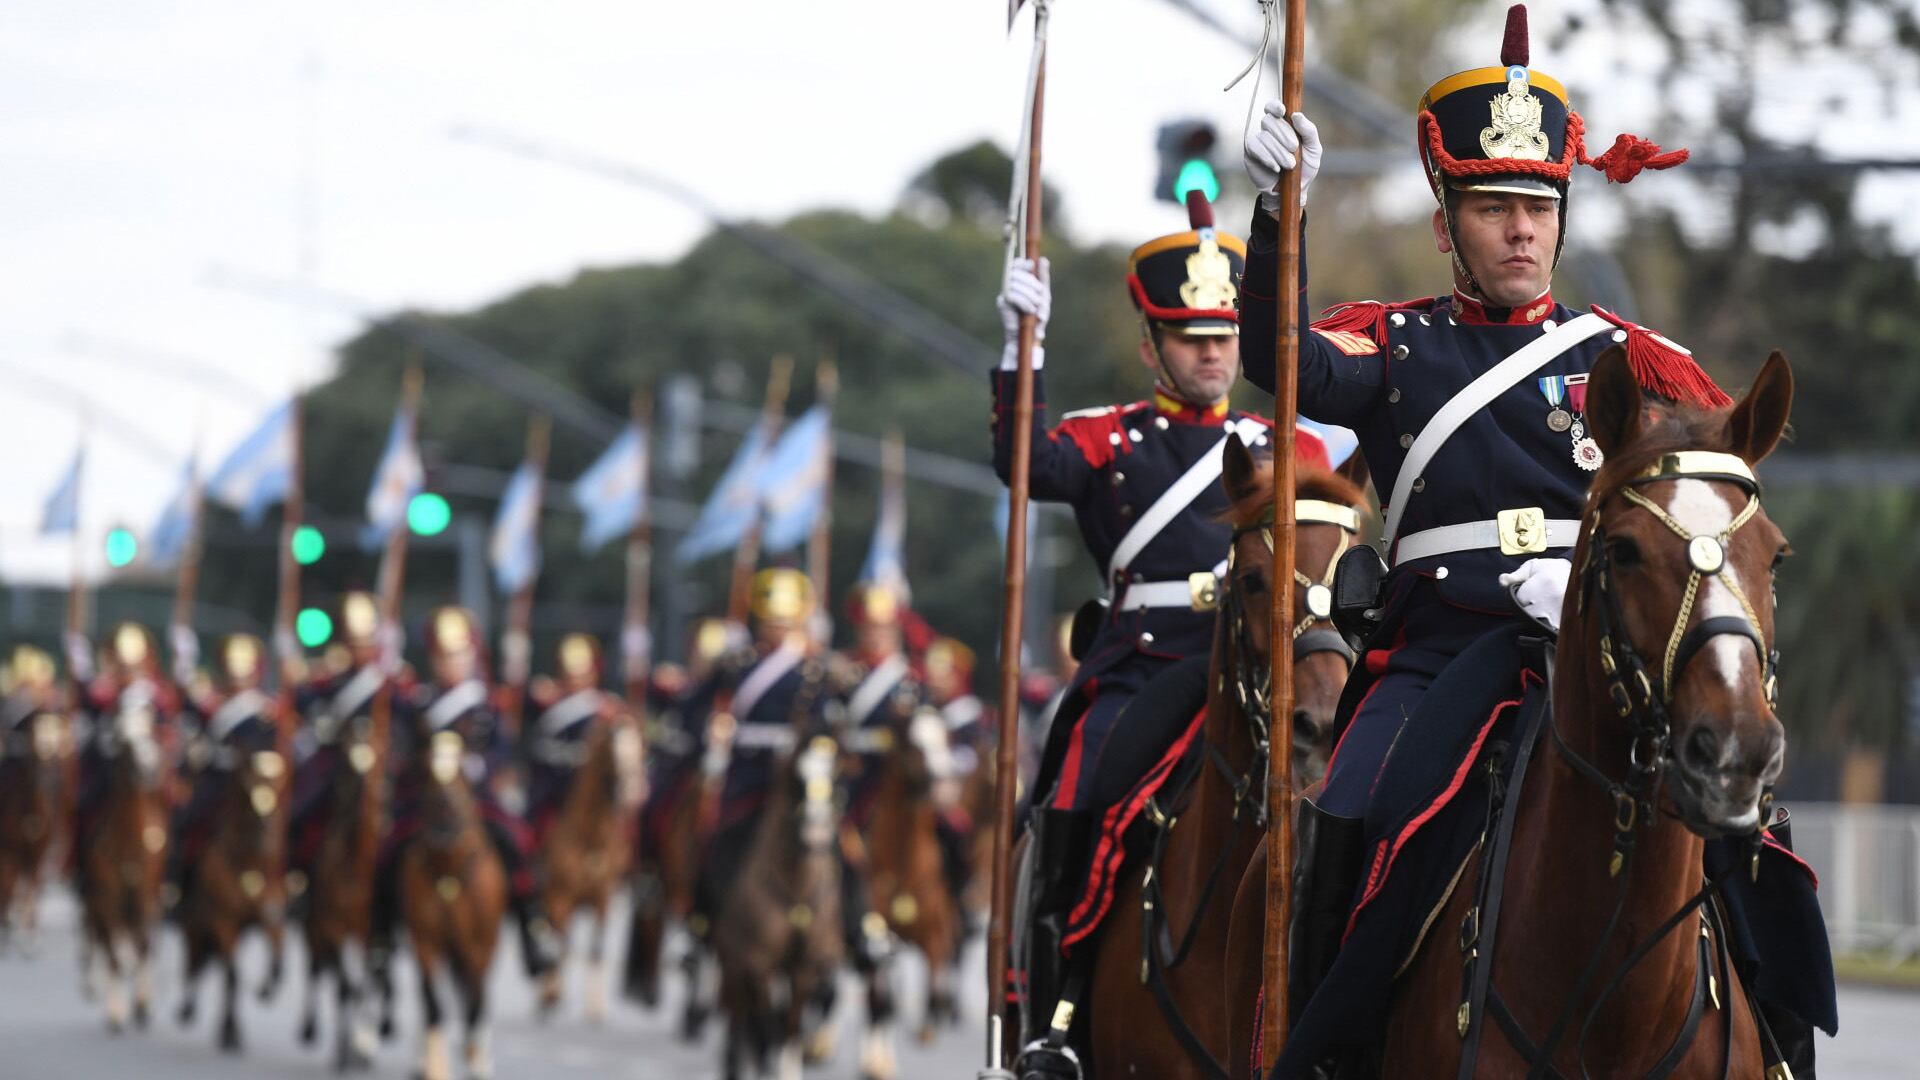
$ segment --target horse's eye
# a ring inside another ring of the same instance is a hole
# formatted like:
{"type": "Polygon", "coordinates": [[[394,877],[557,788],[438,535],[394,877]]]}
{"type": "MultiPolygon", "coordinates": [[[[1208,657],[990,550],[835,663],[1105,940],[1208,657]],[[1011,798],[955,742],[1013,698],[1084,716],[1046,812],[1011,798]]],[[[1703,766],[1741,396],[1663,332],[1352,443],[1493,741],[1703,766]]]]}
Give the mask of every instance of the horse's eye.
{"type": "Polygon", "coordinates": [[[1770,565],[1770,572],[1777,573],[1784,563],[1793,553],[1790,547],[1783,546],[1776,553],[1770,565]]]}
{"type": "Polygon", "coordinates": [[[1614,538],[1608,542],[1608,557],[1618,569],[1629,570],[1638,567],[1642,560],[1640,550],[1635,542],[1626,538],[1614,538]]]}
{"type": "Polygon", "coordinates": [[[1251,596],[1263,595],[1266,590],[1266,584],[1263,578],[1256,574],[1248,574],[1239,579],[1239,588],[1243,594],[1251,596]]]}

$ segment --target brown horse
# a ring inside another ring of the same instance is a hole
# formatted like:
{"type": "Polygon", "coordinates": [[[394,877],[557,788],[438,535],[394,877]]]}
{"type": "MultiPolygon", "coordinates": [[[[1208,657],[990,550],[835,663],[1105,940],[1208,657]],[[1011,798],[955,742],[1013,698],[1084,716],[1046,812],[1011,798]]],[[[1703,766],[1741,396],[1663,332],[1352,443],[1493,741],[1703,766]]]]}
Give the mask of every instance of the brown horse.
{"type": "MultiPolygon", "coordinates": [[[[451,1066],[443,1024],[443,1003],[438,981],[443,969],[458,992],[464,1016],[466,1073],[470,1080],[483,1080],[493,1073],[487,1026],[487,984],[507,899],[507,882],[503,866],[484,829],[476,797],[463,774],[464,740],[455,732],[435,733],[427,753],[427,774],[421,798],[423,830],[409,842],[397,866],[400,909],[418,971],[424,1018],[418,1073],[422,1080],[450,1080],[451,1066]]],[[[388,981],[384,1008],[391,1018],[392,988],[388,981]]]]}
{"type": "Polygon", "coordinates": [[[0,947],[10,942],[16,930],[26,933],[29,942],[37,931],[38,898],[51,851],[60,835],[67,790],[68,740],[65,717],[53,710],[35,710],[15,727],[12,714],[0,720],[5,742],[0,745],[0,947]]]}
{"type": "Polygon", "coordinates": [[[371,716],[357,718],[343,725],[338,739],[345,763],[332,777],[324,838],[313,863],[313,876],[306,889],[307,909],[304,927],[308,956],[308,978],[300,1039],[308,1046],[318,1039],[318,999],[321,976],[332,974],[337,1002],[335,1066],[339,1072],[370,1068],[374,1043],[373,1028],[365,1006],[369,975],[366,959],[371,927],[372,892],[386,786],[384,768],[388,747],[385,708],[376,708],[371,716]]]}
{"type": "MultiPolygon", "coordinates": [[[[690,917],[703,833],[710,835],[711,828],[702,829],[703,806],[711,801],[703,795],[706,788],[719,782],[697,765],[663,812],[665,817],[657,843],[649,843],[645,833],[637,844],[630,884],[634,907],[627,970],[628,992],[646,1008],[659,1002],[661,961],[670,924],[685,924],[690,917]]],[[[685,960],[689,985],[687,1012],[681,1028],[682,1038],[694,1039],[704,1023],[704,1008],[697,986],[699,968],[697,955],[691,948],[685,960]]],[[[661,799],[662,791],[652,791],[650,799],[661,799]]]]}
{"type": "MultiPolygon", "coordinates": [[[[623,715],[609,722],[598,722],[580,744],[581,758],[556,820],[540,848],[541,903],[551,924],[564,944],[574,912],[590,908],[594,917],[587,960],[585,1011],[590,1022],[601,1023],[606,1015],[606,976],[603,955],[611,896],[625,874],[633,846],[630,828],[643,793],[644,763],[639,729],[631,717],[623,715]]],[[[545,1015],[560,1003],[564,963],[556,965],[542,980],[539,1005],[545,1015]]]]}
{"type": "Polygon", "coordinates": [[[291,776],[284,757],[274,749],[245,752],[232,747],[215,747],[216,760],[208,766],[224,772],[210,843],[191,868],[178,917],[186,945],[183,995],[177,1016],[182,1025],[191,1023],[196,1012],[198,979],[211,961],[220,961],[224,991],[219,1039],[220,1049],[236,1053],[243,1046],[237,1016],[238,981],[237,948],[243,932],[258,926],[267,937],[271,952],[269,972],[258,990],[261,1001],[269,1000],[278,988],[283,972],[284,921],[287,899],[285,875],[287,796],[291,776]]]}
{"type": "Polygon", "coordinates": [[[808,1030],[819,1022],[818,1007],[830,1001],[845,950],[841,914],[841,872],[836,849],[840,823],[835,780],[839,752],[832,739],[817,735],[780,763],[756,830],[714,928],[715,954],[720,968],[720,1004],[728,1019],[723,1061],[726,1080],[738,1080],[749,1061],[764,1075],[777,1051],[780,1080],[799,1080],[808,1030]]]}
{"type": "MultiPolygon", "coordinates": [[[[1751,835],[1768,823],[1771,786],[1782,764],[1786,737],[1773,709],[1773,569],[1787,550],[1783,536],[1764,514],[1750,470],[1777,444],[1791,410],[1792,378],[1784,357],[1773,353],[1742,403],[1727,410],[1649,409],[1619,347],[1595,363],[1588,398],[1593,436],[1607,456],[1588,496],[1553,674],[1552,730],[1538,742],[1538,764],[1508,801],[1514,824],[1503,901],[1507,914],[1491,942],[1491,990],[1534,1044],[1560,1035],[1549,1056],[1561,1075],[1645,1075],[1672,1052],[1675,1077],[1759,1076],[1764,1069],[1756,1026],[1735,972],[1698,943],[1721,934],[1691,908],[1701,893],[1703,837],[1751,835]],[[1702,982],[1714,989],[1714,1005],[1690,1042],[1676,1035],[1702,982]]],[[[1387,1074],[1455,1072],[1462,1053],[1461,955],[1452,930],[1480,911],[1479,867],[1469,867],[1402,977],[1391,1012],[1384,1055],[1387,1074]]],[[[1522,1076],[1530,1064],[1496,1025],[1480,1040],[1476,1076],[1522,1076]]]]}
{"type": "Polygon", "coordinates": [[[128,691],[113,714],[102,718],[106,730],[94,732],[95,752],[102,756],[104,791],[86,836],[80,837],[77,864],[84,928],[82,947],[83,990],[93,985],[93,955],[99,954],[106,972],[105,999],[109,1029],[118,1034],[128,1018],[127,989],[131,990],[131,1018],[137,1027],[147,1026],[152,996],[150,960],[153,932],[159,920],[168,845],[170,762],[155,729],[155,709],[150,699],[128,691]]]}
{"type": "MultiPolygon", "coordinates": [[[[964,927],[962,912],[945,875],[937,821],[946,804],[959,797],[957,770],[944,719],[934,710],[921,710],[900,732],[885,728],[893,737],[881,765],[864,837],[865,869],[871,911],[883,917],[890,931],[920,951],[926,961],[928,997],[917,1036],[922,1044],[932,1041],[937,1025],[957,1023],[958,1013],[953,978],[964,927]]],[[[888,1032],[874,1033],[884,1040],[888,1032]]]]}
{"type": "MultiPolygon", "coordinates": [[[[1228,518],[1234,529],[1227,579],[1219,583],[1219,608],[1208,675],[1200,770],[1182,806],[1154,806],[1149,812],[1170,819],[1155,862],[1130,868],[1116,885],[1112,911],[1100,932],[1088,1003],[1094,1076],[1208,1077],[1221,1075],[1229,1046],[1226,1010],[1221,1008],[1229,920],[1235,889],[1264,832],[1268,724],[1267,687],[1273,632],[1270,623],[1273,500],[1270,463],[1257,462],[1238,439],[1227,440],[1222,484],[1232,503],[1228,518]]],[[[1301,466],[1296,472],[1296,580],[1294,622],[1284,630],[1295,654],[1291,742],[1297,783],[1322,775],[1330,753],[1332,717],[1349,671],[1352,653],[1327,621],[1320,588],[1330,587],[1333,564],[1355,539],[1364,502],[1365,468],[1356,456],[1338,472],[1301,466]]]]}

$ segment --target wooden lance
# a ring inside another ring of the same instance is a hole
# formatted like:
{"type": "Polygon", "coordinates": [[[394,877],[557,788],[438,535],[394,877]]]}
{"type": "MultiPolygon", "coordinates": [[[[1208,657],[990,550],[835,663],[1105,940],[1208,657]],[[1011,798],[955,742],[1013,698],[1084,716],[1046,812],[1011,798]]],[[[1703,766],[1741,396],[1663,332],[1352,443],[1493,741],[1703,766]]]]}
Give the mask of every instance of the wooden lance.
{"type": "MultiPolygon", "coordinates": [[[[1004,585],[994,789],[992,886],[988,940],[988,1030],[986,1070],[982,1075],[1006,1075],[1009,1047],[1005,1025],[1011,990],[1008,977],[1012,895],[1011,859],[1019,742],[1021,661],[1026,583],[1030,467],[1035,388],[1033,360],[1038,330],[1036,317],[1028,312],[1019,318],[1014,413],[1000,422],[1011,424],[1012,444],[1004,585]]],[[[1043,194],[1041,159],[1047,30],[1050,0],[1035,0],[1034,42],[1027,89],[1026,142],[1020,159],[1015,162],[1011,255],[1036,261],[1041,257],[1043,194]]],[[[1010,20],[1019,5],[1010,6],[1010,20]]]]}
{"type": "MultiPolygon", "coordinates": [[[[626,699],[630,710],[643,727],[647,719],[647,694],[650,677],[650,580],[652,548],[649,479],[651,452],[643,452],[644,465],[637,478],[640,497],[640,511],[628,535],[626,554],[626,588],[621,640],[626,699]]],[[[650,442],[653,419],[653,399],[650,391],[635,392],[631,402],[632,419],[643,440],[650,442]]]]}
{"type": "MultiPolygon", "coordinates": [[[[753,520],[736,548],[729,594],[728,617],[734,624],[744,626],[748,615],[751,581],[759,560],[761,526],[759,510],[756,506],[753,520]]],[[[780,431],[791,381],[793,362],[790,356],[778,355],[773,358],[759,428],[764,453],[770,450],[780,431]]]]}
{"type": "MultiPolygon", "coordinates": [[[[387,680],[373,700],[371,718],[376,737],[383,742],[391,727],[392,679],[400,665],[400,656],[389,656],[386,650],[397,649],[409,528],[403,516],[388,533],[377,580],[378,627],[380,656],[375,663],[391,664],[387,671],[387,680]]],[[[405,371],[402,387],[402,405],[408,416],[416,444],[423,376],[417,354],[405,371]]]]}
{"type": "MultiPolygon", "coordinates": [[[[531,620],[537,574],[530,575],[513,593],[509,601],[506,627],[502,637],[501,662],[503,713],[506,732],[510,739],[518,740],[522,727],[526,693],[531,667],[531,620]]],[[[533,526],[537,544],[538,517],[544,496],[544,476],[550,445],[551,421],[545,414],[537,414],[530,420],[525,447],[525,460],[533,466],[537,478],[533,500],[536,518],[533,526]]]]}
{"type": "MultiPolygon", "coordinates": [[[[829,588],[831,549],[833,482],[834,476],[833,428],[830,423],[821,447],[821,507],[815,519],[807,550],[808,569],[816,597],[820,598],[823,611],[827,597],[832,595],[829,588]]],[[[837,364],[830,357],[821,361],[816,373],[816,402],[825,406],[830,418],[836,401],[839,387],[837,364]]]]}
{"type": "Polygon", "coordinates": [[[278,661],[280,720],[283,731],[289,738],[297,726],[295,694],[297,686],[304,674],[296,623],[300,596],[300,566],[293,553],[294,536],[304,523],[304,396],[296,395],[289,406],[292,449],[289,486],[284,502],[278,561],[278,593],[274,626],[274,650],[278,661]]]}
{"type": "MultiPolygon", "coordinates": [[[[1273,492],[1274,502],[1271,628],[1278,629],[1293,624],[1295,545],[1295,430],[1299,336],[1299,279],[1302,209],[1301,174],[1297,168],[1282,173],[1280,192],[1275,372],[1273,492]]],[[[1262,1068],[1270,1068],[1287,1036],[1289,1019],[1288,980],[1291,875],[1294,861],[1294,810],[1292,760],[1293,655],[1289,648],[1271,648],[1268,798],[1270,812],[1263,953],[1265,986],[1261,1037],[1262,1068]]],[[[1302,95],[1305,0],[1286,0],[1280,93],[1288,109],[1299,109],[1302,95]]]]}

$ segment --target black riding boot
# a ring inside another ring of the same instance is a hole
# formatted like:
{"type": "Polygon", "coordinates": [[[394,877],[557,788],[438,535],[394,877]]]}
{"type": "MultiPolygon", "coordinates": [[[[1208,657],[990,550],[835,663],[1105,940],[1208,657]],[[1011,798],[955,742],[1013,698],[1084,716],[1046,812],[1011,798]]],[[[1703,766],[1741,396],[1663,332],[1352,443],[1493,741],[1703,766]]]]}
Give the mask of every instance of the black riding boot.
{"type": "MultiPolygon", "coordinates": [[[[1363,820],[1327,813],[1310,800],[1302,799],[1296,829],[1296,859],[1291,879],[1293,910],[1289,933],[1288,993],[1291,1023],[1298,1021],[1312,995],[1334,964],[1364,860],[1363,820]]],[[[1343,1074],[1337,1059],[1316,1064],[1315,1076],[1331,1078],[1343,1074]]]]}
{"type": "Polygon", "coordinates": [[[1026,912],[1027,944],[1023,960],[1026,971],[1026,991],[1023,1005],[1022,1028],[1026,1044],[1015,1063],[1014,1071],[1021,1080],[1077,1080],[1082,1075],[1078,1057],[1069,1044],[1077,996],[1085,979],[1076,977],[1073,969],[1084,964],[1084,958],[1068,959],[1061,950],[1069,913],[1086,881],[1087,848],[1092,834],[1093,816],[1090,812],[1043,809],[1033,814],[1029,857],[1031,910],[1026,912]]]}
{"type": "Polygon", "coordinates": [[[551,925],[537,906],[530,872],[515,840],[500,823],[489,819],[485,826],[501,860],[509,883],[509,906],[518,927],[522,957],[528,978],[538,979],[556,967],[560,959],[561,943],[551,925]]]}
{"type": "MultiPolygon", "coordinates": [[[[1758,1001],[1759,1009],[1779,1051],[1783,1063],[1790,1069],[1793,1080],[1815,1080],[1815,1039],[1813,1025],[1786,1009],[1763,1001],[1758,1001]]],[[[1775,809],[1775,819],[1766,831],[1788,852],[1793,852],[1790,814],[1784,806],[1775,809]]]]}

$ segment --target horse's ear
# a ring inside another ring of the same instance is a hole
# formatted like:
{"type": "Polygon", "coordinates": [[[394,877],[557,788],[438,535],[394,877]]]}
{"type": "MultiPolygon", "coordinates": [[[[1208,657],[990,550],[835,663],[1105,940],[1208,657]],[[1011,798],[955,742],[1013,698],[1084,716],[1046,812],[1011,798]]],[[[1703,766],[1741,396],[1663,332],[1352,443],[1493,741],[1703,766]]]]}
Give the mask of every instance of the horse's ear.
{"type": "Polygon", "coordinates": [[[1253,495],[1258,484],[1257,468],[1252,453],[1240,438],[1231,436],[1225,439],[1223,467],[1223,487],[1230,501],[1236,504],[1253,495]]]}
{"type": "Polygon", "coordinates": [[[1610,457],[1637,437],[1643,424],[1644,411],[1642,391],[1621,345],[1613,345],[1600,354],[1591,369],[1586,396],[1586,411],[1591,436],[1604,454],[1610,457]]]}
{"type": "Polygon", "coordinates": [[[1370,473],[1363,454],[1356,447],[1335,471],[1338,475],[1354,484],[1356,488],[1364,492],[1370,481],[1370,473]]]}
{"type": "Polygon", "coordinates": [[[1770,454],[1780,440],[1788,422],[1794,390],[1794,382],[1789,362],[1782,352],[1775,350],[1763,366],[1749,391],[1728,417],[1728,434],[1732,450],[1750,464],[1756,464],[1770,454]]]}

